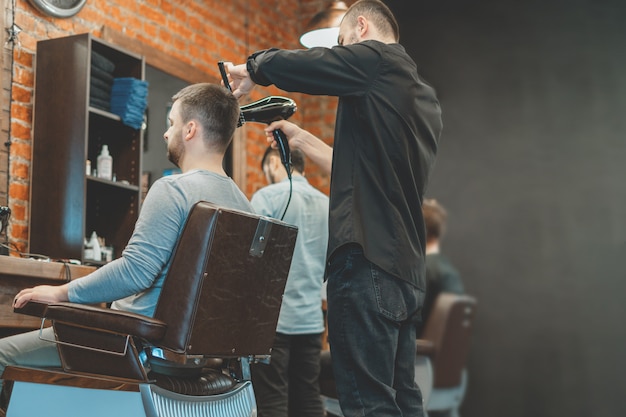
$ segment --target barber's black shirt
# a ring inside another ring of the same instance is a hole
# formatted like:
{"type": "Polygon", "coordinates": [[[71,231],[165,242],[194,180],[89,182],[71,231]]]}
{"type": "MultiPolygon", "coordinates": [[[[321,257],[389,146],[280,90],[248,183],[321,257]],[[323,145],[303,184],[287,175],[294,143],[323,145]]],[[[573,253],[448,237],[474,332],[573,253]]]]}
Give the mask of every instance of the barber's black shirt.
{"type": "Polygon", "coordinates": [[[266,86],[273,84],[282,90],[317,95],[339,96],[335,132],[330,193],[329,240],[328,257],[340,246],[349,243],[358,243],[363,247],[366,258],[389,273],[424,289],[424,258],[425,236],[421,204],[430,171],[434,163],[438,140],[442,126],[440,106],[434,90],[419,78],[415,64],[400,44],[386,44],[371,40],[351,45],[303,50],[282,50],[272,49],[255,53],[248,59],[247,66],[253,80],[258,84],[266,86]]]}

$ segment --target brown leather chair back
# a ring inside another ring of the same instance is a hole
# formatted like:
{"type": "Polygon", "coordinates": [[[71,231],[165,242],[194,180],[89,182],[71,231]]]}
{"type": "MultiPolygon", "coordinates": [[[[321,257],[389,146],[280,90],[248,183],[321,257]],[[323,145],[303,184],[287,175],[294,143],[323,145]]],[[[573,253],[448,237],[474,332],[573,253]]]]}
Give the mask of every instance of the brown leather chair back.
{"type": "Polygon", "coordinates": [[[473,296],[448,293],[441,293],[437,298],[424,329],[421,339],[432,343],[432,352],[427,356],[430,356],[434,372],[433,388],[446,388],[460,386],[462,372],[465,367],[469,351],[476,306],[476,300],[473,296]]]}
{"type": "Polygon", "coordinates": [[[157,343],[159,347],[183,354],[227,357],[269,354],[273,343],[283,293],[295,244],[297,229],[279,221],[233,210],[222,209],[204,201],[196,204],[190,214],[177,246],[172,264],[162,290],[154,318],[167,323],[166,335],[157,343]]]}

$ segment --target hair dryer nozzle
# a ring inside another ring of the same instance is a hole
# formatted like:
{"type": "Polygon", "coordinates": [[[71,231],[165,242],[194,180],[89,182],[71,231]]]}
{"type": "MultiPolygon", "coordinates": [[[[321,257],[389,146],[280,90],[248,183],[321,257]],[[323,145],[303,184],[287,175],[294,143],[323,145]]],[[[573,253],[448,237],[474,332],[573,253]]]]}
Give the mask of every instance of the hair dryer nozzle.
{"type": "Polygon", "coordinates": [[[257,122],[269,124],[275,121],[283,119],[287,119],[294,114],[297,108],[295,101],[286,97],[276,96],[269,96],[264,98],[243,106],[241,106],[241,111],[246,122],[257,122]]]}

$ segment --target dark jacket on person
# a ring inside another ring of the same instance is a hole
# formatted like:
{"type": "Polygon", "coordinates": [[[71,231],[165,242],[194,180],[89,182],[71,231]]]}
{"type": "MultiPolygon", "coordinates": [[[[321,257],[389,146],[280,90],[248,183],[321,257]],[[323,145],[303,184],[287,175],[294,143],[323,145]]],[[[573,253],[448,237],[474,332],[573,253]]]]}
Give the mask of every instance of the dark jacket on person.
{"type": "Polygon", "coordinates": [[[351,45],[303,50],[285,50],[271,49],[255,53],[247,59],[247,67],[253,81],[264,86],[273,84],[284,91],[339,97],[336,120],[330,193],[329,242],[328,254],[329,259],[337,249],[346,243],[356,243],[362,246],[366,258],[387,272],[425,290],[424,266],[425,231],[421,208],[421,202],[434,161],[442,125],[440,105],[433,88],[423,81],[418,74],[416,65],[400,44],[386,44],[371,39],[351,45]]]}

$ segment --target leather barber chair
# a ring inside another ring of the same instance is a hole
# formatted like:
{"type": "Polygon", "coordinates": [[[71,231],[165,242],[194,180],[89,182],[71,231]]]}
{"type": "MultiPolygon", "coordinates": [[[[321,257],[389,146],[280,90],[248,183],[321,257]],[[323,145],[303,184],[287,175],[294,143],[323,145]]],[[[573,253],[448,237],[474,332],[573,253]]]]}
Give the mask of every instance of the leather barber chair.
{"type": "Polygon", "coordinates": [[[459,409],[464,397],[467,386],[467,375],[466,364],[469,351],[477,300],[473,296],[448,293],[441,293],[437,298],[426,323],[422,334],[417,341],[417,351],[415,377],[423,395],[425,407],[428,413],[433,414],[444,412],[451,417],[459,417],[459,409]]]}
{"type": "MultiPolygon", "coordinates": [[[[464,397],[467,385],[467,372],[465,368],[470,345],[476,302],[474,297],[449,293],[441,293],[437,298],[426,323],[422,334],[416,342],[416,351],[415,380],[421,391],[426,413],[446,412],[451,417],[459,417],[459,408],[464,397]]],[[[322,351],[321,356],[320,389],[328,417],[343,417],[338,403],[334,378],[332,372],[330,351],[322,351]]]]}
{"type": "Polygon", "coordinates": [[[36,416],[61,417],[83,416],[182,417],[190,416],[243,417],[256,416],[256,404],[249,376],[249,362],[269,359],[282,298],[298,229],[279,221],[215,206],[201,201],[191,211],[174,253],[172,265],[167,277],[153,318],[109,309],[70,303],[57,303],[46,305],[28,305],[25,312],[39,315],[52,322],[63,369],[37,369],[8,366],[3,375],[8,402],[7,417],[36,416]]]}

